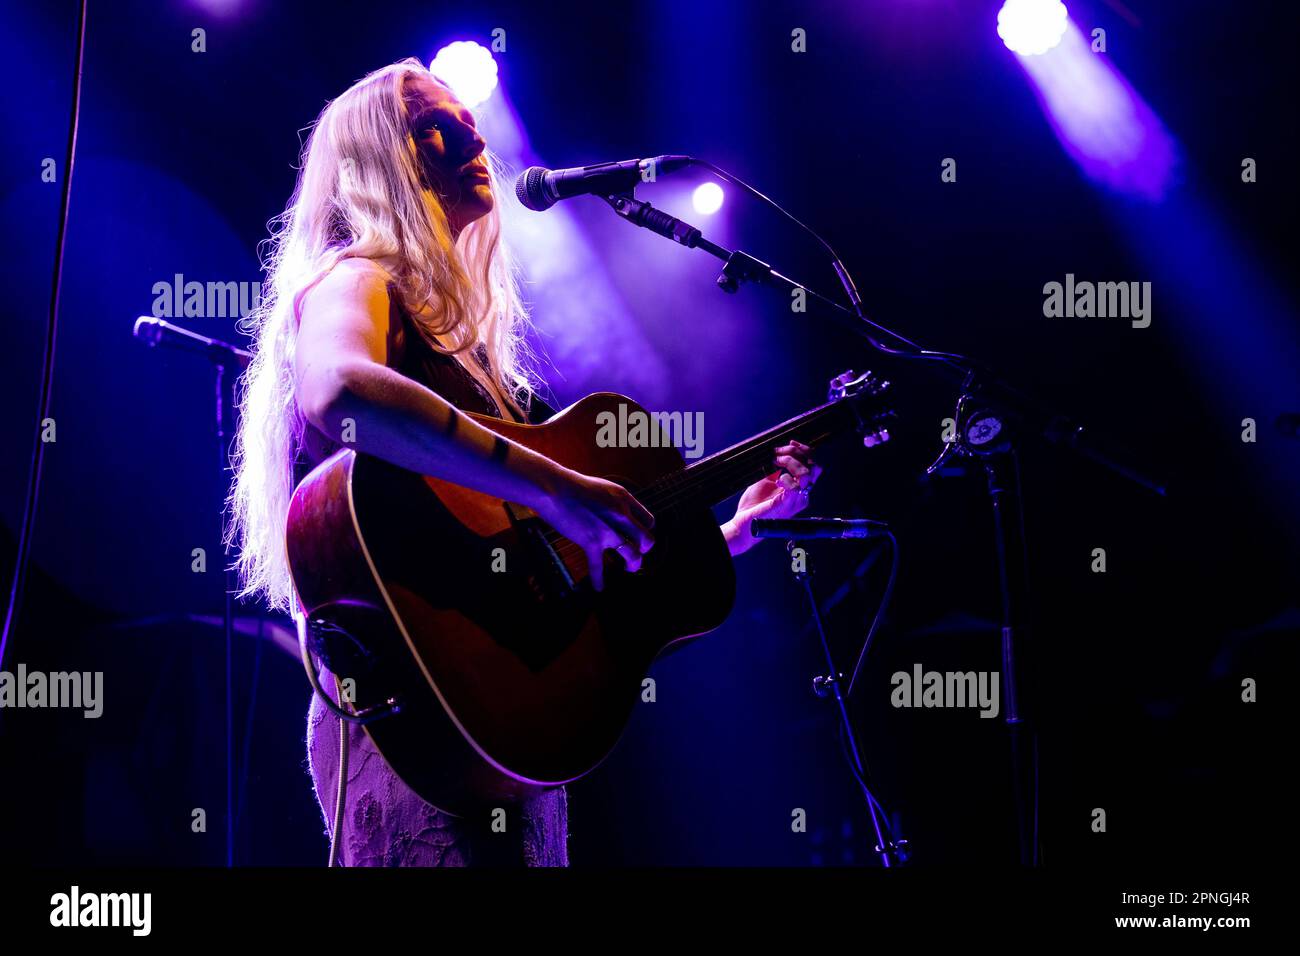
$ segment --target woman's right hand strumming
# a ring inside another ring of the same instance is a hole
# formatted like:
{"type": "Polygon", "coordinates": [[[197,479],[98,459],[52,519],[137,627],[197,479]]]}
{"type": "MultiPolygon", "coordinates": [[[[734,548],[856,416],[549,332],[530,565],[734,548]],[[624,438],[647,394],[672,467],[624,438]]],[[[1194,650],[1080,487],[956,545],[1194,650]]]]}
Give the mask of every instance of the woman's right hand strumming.
{"type": "Polygon", "coordinates": [[[653,546],[653,515],[626,489],[613,482],[579,473],[556,464],[556,470],[544,484],[544,496],[535,503],[533,510],[565,538],[582,548],[586,556],[592,584],[599,592],[603,587],[603,563],[605,550],[615,551],[623,560],[629,572],[640,569],[642,556],[653,546]]]}

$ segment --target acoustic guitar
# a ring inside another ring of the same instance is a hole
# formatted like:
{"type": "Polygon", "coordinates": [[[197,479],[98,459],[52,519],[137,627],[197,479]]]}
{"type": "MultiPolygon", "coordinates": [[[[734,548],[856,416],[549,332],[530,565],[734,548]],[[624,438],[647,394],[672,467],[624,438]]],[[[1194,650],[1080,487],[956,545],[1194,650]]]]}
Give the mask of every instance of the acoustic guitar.
{"type": "Polygon", "coordinates": [[[588,578],[585,554],[526,508],[344,448],[318,465],[294,490],[287,523],[288,557],[310,648],[350,688],[349,705],[389,714],[365,724],[365,731],[397,775],[428,803],[460,816],[578,779],[601,763],[623,732],[651,662],[668,647],[719,627],[732,607],[735,587],[732,559],[710,507],[773,471],[774,448],[793,439],[815,447],[837,432],[857,429],[869,444],[885,439],[891,413],[882,402],[887,383],[846,372],[832,382],[830,402],[722,451],[688,464],[678,449],[656,440],[642,447],[604,447],[595,439],[608,414],[648,413],[629,398],[608,392],[587,396],[541,425],[525,425],[473,414],[478,423],[577,471],[625,485],[653,514],[655,543],[637,573],[628,573],[608,551],[604,590],[596,593],[588,578]]]}

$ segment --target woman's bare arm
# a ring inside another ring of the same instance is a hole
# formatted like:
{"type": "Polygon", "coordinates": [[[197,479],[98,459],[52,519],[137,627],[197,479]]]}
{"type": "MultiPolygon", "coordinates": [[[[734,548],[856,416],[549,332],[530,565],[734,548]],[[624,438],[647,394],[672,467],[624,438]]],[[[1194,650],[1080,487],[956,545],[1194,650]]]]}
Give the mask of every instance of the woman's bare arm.
{"type": "Polygon", "coordinates": [[[348,446],[419,473],[434,476],[531,508],[586,551],[593,583],[600,588],[602,551],[630,542],[622,553],[632,569],[639,567],[639,555],[650,548],[652,517],[630,493],[617,484],[579,474],[478,424],[431,390],[387,367],[390,305],[385,272],[364,258],[342,261],[304,297],[295,356],[295,393],[306,420],[331,439],[342,442],[345,426],[350,424],[348,446]]]}
{"type": "Polygon", "coordinates": [[[386,274],[365,259],[348,259],[339,264],[304,298],[295,359],[296,396],[307,420],[329,438],[341,442],[345,424],[351,424],[349,446],[416,472],[442,478],[503,498],[533,507],[555,482],[559,465],[479,425],[433,391],[388,367],[389,305],[386,274]]]}

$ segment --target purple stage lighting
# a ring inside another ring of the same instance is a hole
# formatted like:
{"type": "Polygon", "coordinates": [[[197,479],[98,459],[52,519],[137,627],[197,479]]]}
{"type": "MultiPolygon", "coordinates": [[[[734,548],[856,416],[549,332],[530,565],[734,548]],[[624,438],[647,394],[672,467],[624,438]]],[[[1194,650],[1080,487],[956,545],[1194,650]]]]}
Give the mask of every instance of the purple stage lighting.
{"type": "Polygon", "coordinates": [[[693,208],[699,215],[711,215],[717,212],[723,204],[724,194],[720,186],[712,182],[706,182],[697,187],[693,192],[692,199],[693,208]]]}
{"type": "Polygon", "coordinates": [[[1068,10],[1059,0],[1006,0],[997,17],[997,32],[1007,47],[1014,52],[1023,56],[1041,55],[1057,46],[1065,32],[1068,21],[1068,10]]]}
{"type": "Polygon", "coordinates": [[[243,12],[242,8],[247,5],[246,0],[190,0],[188,5],[201,11],[205,14],[221,18],[227,18],[243,12]]]}
{"type": "Polygon", "coordinates": [[[1153,111],[1106,57],[1093,52],[1086,37],[1069,21],[1059,46],[1046,55],[1018,55],[1017,60],[1032,80],[1043,108],[1063,146],[1088,177],[1115,191],[1151,201],[1162,199],[1172,181],[1178,153],[1174,141],[1153,111]]]}
{"type": "Polygon", "coordinates": [[[498,85],[498,66],[490,51],[476,42],[470,41],[457,41],[441,48],[429,66],[430,72],[448,85],[465,106],[472,109],[486,101],[498,85]]]}

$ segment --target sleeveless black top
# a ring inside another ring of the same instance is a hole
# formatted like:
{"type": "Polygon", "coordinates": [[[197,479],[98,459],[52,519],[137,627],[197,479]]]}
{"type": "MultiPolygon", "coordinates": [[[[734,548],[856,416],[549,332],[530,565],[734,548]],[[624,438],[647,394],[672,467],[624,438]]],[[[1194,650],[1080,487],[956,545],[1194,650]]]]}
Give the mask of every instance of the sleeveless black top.
{"type": "MultiPolygon", "coordinates": [[[[511,409],[503,409],[495,399],[469,372],[457,358],[433,349],[423,337],[412,319],[400,306],[396,293],[391,293],[390,331],[388,341],[389,355],[398,355],[391,367],[405,376],[426,386],[459,410],[517,421],[520,417],[511,409]]],[[[294,472],[295,486],[319,463],[343,447],[307,423],[302,444],[295,461],[294,472]]],[[[527,423],[539,424],[550,418],[556,411],[538,396],[532,395],[527,410],[527,423]]],[[[473,359],[486,366],[486,355],[482,350],[473,359]]]]}

